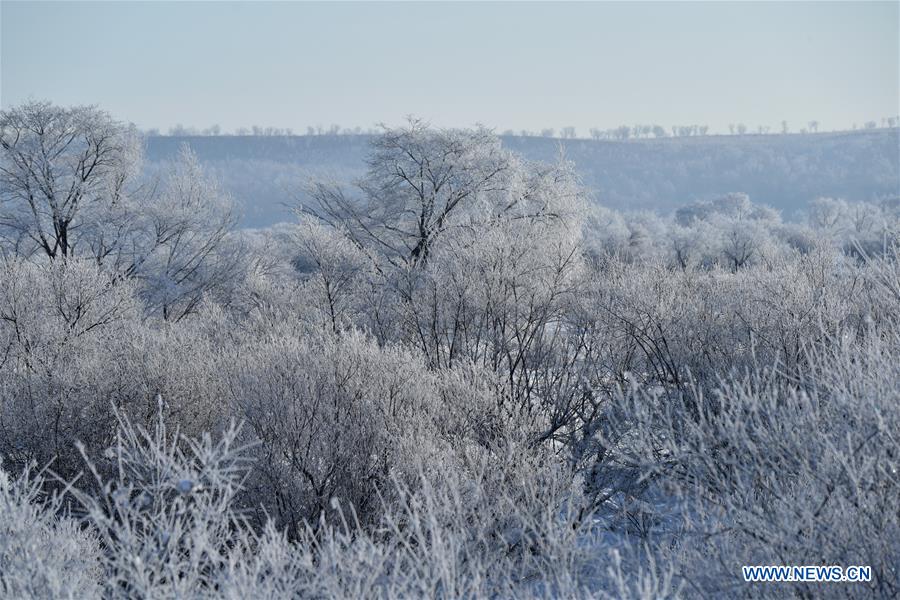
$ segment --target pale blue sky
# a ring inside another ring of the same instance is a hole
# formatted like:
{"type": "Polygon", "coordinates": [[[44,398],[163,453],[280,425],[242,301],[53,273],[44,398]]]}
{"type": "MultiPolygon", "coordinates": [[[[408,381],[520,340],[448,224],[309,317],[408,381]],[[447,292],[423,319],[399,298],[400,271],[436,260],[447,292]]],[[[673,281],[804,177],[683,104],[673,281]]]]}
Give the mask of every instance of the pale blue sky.
{"type": "Polygon", "coordinates": [[[303,129],[310,124],[370,127],[380,121],[395,123],[412,113],[441,125],[465,126],[480,122],[500,130],[576,126],[582,135],[592,126],[611,127],[624,123],[707,124],[721,132],[734,122],[775,127],[785,118],[795,130],[816,118],[823,128],[840,128],[899,113],[900,13],[897,2],[853,3],[321,3],[3,2],[0,101],[5,107],[31,97],[66,104],[97,103],[119,117],[145,127],[167,128],[176,123],[203,128],[216,122],[226,129],[256,124],[303,129]]]}

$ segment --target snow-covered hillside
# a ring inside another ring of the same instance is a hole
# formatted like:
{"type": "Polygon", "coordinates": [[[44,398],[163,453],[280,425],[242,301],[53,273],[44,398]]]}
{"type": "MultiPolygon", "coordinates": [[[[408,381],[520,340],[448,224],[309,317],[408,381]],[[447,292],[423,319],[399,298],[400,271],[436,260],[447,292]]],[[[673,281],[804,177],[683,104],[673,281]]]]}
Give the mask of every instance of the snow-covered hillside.
{"type": "MultiPolygon", "coordinates": [[[[851,132],[783,135],[713,136],[624,141],[565,140],[536,137],[503,137],[504,145],[530,159],[551,161],[561,152],[576,165],[577,171],[597,202],[621,210],[655,210],[667,213],[689,202],[736,191],[745,192],[755,201],[781,209],[788,219],[815,197],[828,196],[870,201],[900,193],[900,130],[895,128],[851,132]]],[[[147,167],[152,173],[162,162],[175,156],[179,146],[187,142],[210,171],[243,207],[243,225],[257,228],[292,218],[288,206],[298,201],[303,181],[312,176],[349,181],[365,172],[364,160],[371,137],[363,135],[276,137],[232,136],[204,137],[150,137],[147,141],[147,167]]]]}

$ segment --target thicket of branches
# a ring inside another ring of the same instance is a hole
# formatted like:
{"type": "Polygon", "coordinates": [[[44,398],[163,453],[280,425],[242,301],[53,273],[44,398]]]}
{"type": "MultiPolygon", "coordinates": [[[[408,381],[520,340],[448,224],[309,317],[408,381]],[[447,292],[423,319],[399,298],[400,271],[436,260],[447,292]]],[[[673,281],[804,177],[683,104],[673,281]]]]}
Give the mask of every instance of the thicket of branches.
{"type": "Polygon", "coordinates": [[[140,175],[140,139],[98,109],[29,104],[0,113],[0,595],[15,597],[617,597],[819,595],[891,597],[900,594],[900,246],[900,205],[895,198],[867,205],[822,198],[809,207],[809,224],[784,223],[776,212],[739,194],[682,208],[670,217],[616,213],[590,205],[569,164],[532,164],[511,153],[487,130],[437,130],[415,120],[374,140],[366,176],[350,189],[322,181],[310,184],[295,223],[252,233],[235,230],[232,205],[188,152],[156,180],[140,175]],[[750,564],[871,565],[871,583],[745,585],[739,567],[750,564]]]}

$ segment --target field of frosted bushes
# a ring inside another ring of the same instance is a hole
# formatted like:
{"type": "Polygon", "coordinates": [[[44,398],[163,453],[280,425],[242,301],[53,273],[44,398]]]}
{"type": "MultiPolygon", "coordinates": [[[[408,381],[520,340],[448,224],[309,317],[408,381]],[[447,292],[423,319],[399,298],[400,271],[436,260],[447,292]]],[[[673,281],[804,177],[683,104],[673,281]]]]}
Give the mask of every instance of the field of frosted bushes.
{"type": "Polygon", "coordinates": [[[568,164],[532,164],[511,153],[487,130],[437,130],[415,121],[374,138],[366,177],[349,189],[322,180],[309,184],[295,222],[252,233],[234,228],[233,206],[187,150],[167,171],[149,184],[140,168],[141,138],[97,109],[33,103],[1,112],[0,247],[0,596],[13,598],[550,597],[896,597],[900,589],[900,202],[894,197],[863,205],[823,198],[810,205],[808,223],[784,223],[777,212],[738,193],[683,208],[671,216],[617,213],[592,206],[568,164]],[[741,565],[871,565],[870,583],[744,583],[741,565]]]}

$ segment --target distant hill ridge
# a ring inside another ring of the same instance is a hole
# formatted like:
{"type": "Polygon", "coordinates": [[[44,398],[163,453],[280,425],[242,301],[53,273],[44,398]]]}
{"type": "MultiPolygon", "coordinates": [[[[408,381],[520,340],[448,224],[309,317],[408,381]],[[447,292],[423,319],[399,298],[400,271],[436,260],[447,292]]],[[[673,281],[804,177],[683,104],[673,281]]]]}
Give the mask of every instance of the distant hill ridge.
{"type": "MultiPolygon", "coordinates": [[[[773,135],[706,136],[616,141],[511,136],[501,138],[505,146],[531,160],[553,161],[562,153],[575,167],[597,202],[621,210],[651,210],[670,212],[691,201],[731,192],[746,192],[754,201],[769,204],[790,217],[817,196],[832,196],[857,201],[900,195],[900,132],[897,128],[829,133],[773,135]]],[[[348,182],[363,173],[371,135],[317,136],[160,136],[147,139],[147,162],[150,172],[175,155],[181,144],[188,143],[202,162],[243,207],[243,225],[257,228],[292,218],[285,204],[296,202],[303,182],[310,176],[325,176],[348,182]]]]}

